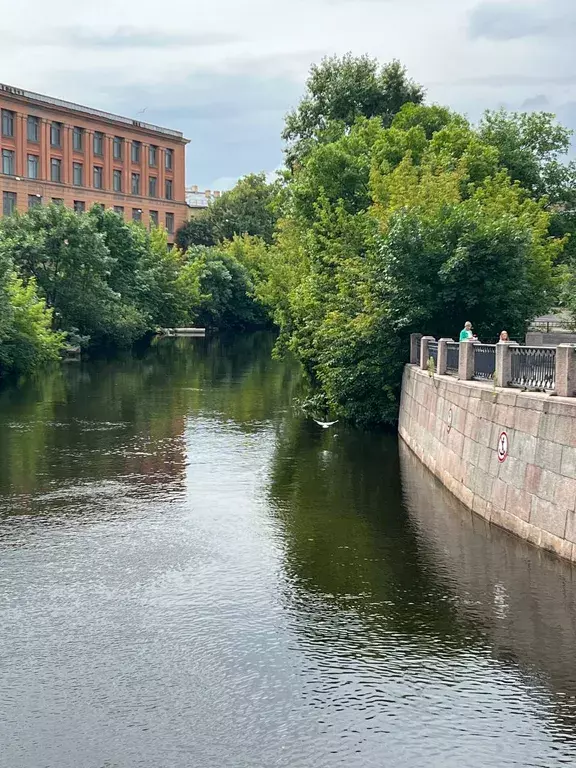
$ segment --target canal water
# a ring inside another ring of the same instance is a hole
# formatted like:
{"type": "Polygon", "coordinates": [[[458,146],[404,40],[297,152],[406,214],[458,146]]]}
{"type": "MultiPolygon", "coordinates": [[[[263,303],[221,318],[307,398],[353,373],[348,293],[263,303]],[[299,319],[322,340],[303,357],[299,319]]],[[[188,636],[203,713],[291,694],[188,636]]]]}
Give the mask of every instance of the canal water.
{"type": "Polygon", "coordinates": [[[0,391],[0,767],[15,768],[290,768],[556,766],[576,764],[576,611],[573,569],[467,513],[391,435],[356,431],[339,424],[325,431],[292,409],[300,384],[296,366],[271,360],[271,338],[260,335],[230,340],[166,339],[144,352],[120,359],[89,362],[0,391]]]}

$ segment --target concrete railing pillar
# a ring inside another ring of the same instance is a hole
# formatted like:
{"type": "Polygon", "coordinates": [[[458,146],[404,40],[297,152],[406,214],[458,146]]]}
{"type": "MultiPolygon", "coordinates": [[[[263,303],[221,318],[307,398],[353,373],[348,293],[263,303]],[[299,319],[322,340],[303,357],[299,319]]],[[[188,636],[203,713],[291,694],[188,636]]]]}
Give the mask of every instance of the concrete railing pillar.
{"type": "Polygon", "coordinates": [[[576,395],[576,346],[568,344],[561,344],[556,349],[556,392],[558,396],[565,397],[572,397],[576,395]]]}
{"type": "Polygon", "coordinates": [[[508,387],[512,377],[511,357],[510,346],[519,346],[514,342],[500,342],[496,344],[496,354],[495,371],[496,385],[500,387],[508,387]]]}
{"type": "Polygon", "coordinates": [[[474,352],[475,342],[471,340],[466,340],[459,343],[459,359],[458,378],[462,380],[472,380],[474,375],[474,352]]]}
{"type": "Polygon", "coordinates": [[[448,342],[453,342],[453,339],[449,338],[441,338],[438,342],[438,348],[437,371],[438,375],[445,375],[447,368],[447,346],[448,342]]]}
{"type": "Polygon", "coordinates": [[[418,342],[422,337],[422,333],[412,333],[410,336],[410,363],[416,365],[420,365],[420,361],[418,353],[418,342]]]}
{"type": "Polygon", "coordinates": [[[429,342],[435,341],[435,338],[432,336],[423,336],[421,339],[421,351],[420,366],[422,370],[427,370],[428,366],[429,356],[430,358],[428,347],[429,342]]]}

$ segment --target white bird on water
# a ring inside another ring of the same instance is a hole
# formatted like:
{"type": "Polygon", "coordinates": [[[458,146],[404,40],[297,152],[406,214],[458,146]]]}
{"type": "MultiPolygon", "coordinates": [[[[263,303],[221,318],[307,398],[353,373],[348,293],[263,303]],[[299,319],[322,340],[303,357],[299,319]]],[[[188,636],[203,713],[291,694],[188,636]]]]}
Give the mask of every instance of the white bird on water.
{"type": "Polygon", "coordinates": [[[334,425],[339,422],[338,421],[338,420],[330,422],[322,421],[321,421],[314,419],[315,423],[322,427],[323,429],[327,429],[334,425]]]}

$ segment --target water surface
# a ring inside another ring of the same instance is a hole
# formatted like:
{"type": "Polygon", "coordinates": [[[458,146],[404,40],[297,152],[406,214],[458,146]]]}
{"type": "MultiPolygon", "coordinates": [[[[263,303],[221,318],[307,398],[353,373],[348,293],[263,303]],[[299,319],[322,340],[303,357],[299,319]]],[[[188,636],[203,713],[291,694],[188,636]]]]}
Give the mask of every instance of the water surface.
{"type": "Polygon", "coordinates": [[[333,766],[456,767],[575,765],[576,761],[576,613],[572,568],[471,516],[389,435],[337,427],[325,432],[290,408],[300,383],[296,366],[271,360],[269,336],[248,336],[233,340],[167,339],[140,355],[68,366],[62,372],[0,391],[0,764],[4,768],[329,768],[333,766]]]}

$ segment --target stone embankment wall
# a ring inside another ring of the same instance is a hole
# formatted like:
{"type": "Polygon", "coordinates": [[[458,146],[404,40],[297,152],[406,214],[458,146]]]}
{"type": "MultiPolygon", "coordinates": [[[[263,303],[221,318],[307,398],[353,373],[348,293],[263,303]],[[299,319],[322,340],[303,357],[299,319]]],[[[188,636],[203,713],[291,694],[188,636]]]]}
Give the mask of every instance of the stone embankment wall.
{"type": "Polygon", "coordinates": [[[537,393],[526,393],[510,389],[502,389],[475,381],[462,381],[450,376],[431,375],[414,365],[407,365],[404,374],[399,426],[400,436],[418,457],[452,493],[477,514],[527,540],[572,561],[576,561],[576,400],[537,393]]]}
{"type": "Polygon", "coordinates": [[[526,334],[525,341],[526,346],[547,346],[554,347],[563,344],[576,344],[576,333],[573,333],[562,331],[540,332],[538,331],[530,331],[526,334]]]}

